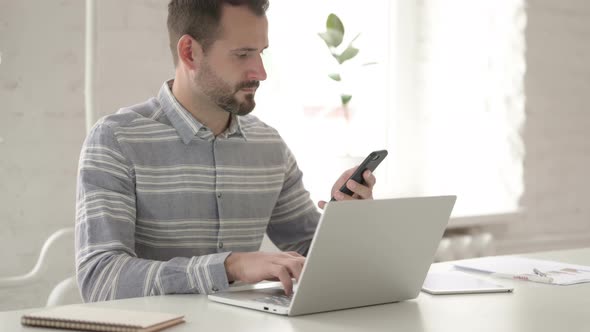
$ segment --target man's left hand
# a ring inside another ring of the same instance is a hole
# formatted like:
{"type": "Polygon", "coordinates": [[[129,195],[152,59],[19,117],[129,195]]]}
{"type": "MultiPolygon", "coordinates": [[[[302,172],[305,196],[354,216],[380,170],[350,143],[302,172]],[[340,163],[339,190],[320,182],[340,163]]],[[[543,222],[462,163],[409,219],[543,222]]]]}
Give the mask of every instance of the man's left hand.
{"type": "MultiPolygon", "coordinates": [[[[373,199],[372,192],[373,188],[376,182],[376,178],[371,171],[367,170],[362,174],[365,181],[364,185],[352,180],[348,180],[357,168],[357,166],[346,171],[341,175],[332,188],[331,192],[333,196],[337,201],[359,199],[373,199]],[[346,187],[352,191],[354,195],[348,195],[341,192],[339,190],[346,181],[346,187]]],[[[322,210],[327,203],[326,201],[319,201],[318,205],[322,210]]]]}

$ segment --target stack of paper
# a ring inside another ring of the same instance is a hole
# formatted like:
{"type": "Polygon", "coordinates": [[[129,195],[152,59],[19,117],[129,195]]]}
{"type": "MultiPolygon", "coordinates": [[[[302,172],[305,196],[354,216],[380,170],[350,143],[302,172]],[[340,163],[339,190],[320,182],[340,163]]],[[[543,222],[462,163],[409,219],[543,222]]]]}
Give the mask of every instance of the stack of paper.
{"type": "Polygon", "coordinates": [[[507,277],[515,279],[532,281],[560,285],[569,285],[581,283],[590,282],[590,266],[583,266],[543,260],[529,259],[521,257],[505,256],[497,256],[495,257],[488,257],[458,261],[454,263],[455,267],[465,270],[490,273],[494,276],[507,277]]]}

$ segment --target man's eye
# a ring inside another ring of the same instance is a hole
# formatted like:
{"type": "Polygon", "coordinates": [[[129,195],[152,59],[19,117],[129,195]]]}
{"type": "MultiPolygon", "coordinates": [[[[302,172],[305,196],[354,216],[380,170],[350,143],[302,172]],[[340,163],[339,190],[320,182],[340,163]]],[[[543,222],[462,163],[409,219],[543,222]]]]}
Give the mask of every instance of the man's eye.
{"type": "Polygon", "coordinates": [[[235,55],[239,58],[246,58],[248,55],[248,53],[238,53],[235,55]]]}

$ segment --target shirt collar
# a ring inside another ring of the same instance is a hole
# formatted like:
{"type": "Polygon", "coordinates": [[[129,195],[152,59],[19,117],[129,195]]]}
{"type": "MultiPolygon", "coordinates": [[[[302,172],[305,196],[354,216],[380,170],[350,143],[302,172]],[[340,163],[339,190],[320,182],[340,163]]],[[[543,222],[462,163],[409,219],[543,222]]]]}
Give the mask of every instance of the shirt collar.
{"type": "MultiPolygon", "coordinates": [[[[196,119],[180,104],[172,93],[171,88],[174,80],[172,79],[163,84],[158,94],[158,99],[162,108],[172,125],[176,130],[184,143],[187,144],[196,136],[206,140],[214,139],[213,134],[209,129],[196,119]]],[[[245,141],[246,139],[239,116],[232,114],[229,127],[219,136],[226,138],[234,136],[241,136],[245,141]]]]}
{"type": "Polygon", "coordinates": [[[241,117],[234,114],[231,114],[231,119],[229,127],[226,130],[226,137],[240,136],[244,138],[245,141],[247,139],[245,131],[243,130],[241,117]]]}

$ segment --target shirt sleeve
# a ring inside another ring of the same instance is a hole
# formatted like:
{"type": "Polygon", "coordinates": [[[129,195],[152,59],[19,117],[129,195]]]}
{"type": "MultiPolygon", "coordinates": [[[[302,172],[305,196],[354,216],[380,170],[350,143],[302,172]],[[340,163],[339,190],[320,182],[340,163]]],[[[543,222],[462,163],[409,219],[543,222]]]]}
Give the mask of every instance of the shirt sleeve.
{"type": "Polygon", "coordinates": [[[95,126],[84,143],[79,161],[75,233],[76,271],[78,284],[85,302],[91,302],[133,297],[179,293],[210,293],[227,288],[228,284],[224,263],[230,252],[192,257],[177,257],[167,261],[158,261],[138,258],[135,251],[136,204],[134,170],[118,142],[114,130],[106,124],[102,123],[95,126]]]}
{"type": "Polygon", "coordinates": [[[320,214],[311,199],[309,193],[304,187],[302,179],[303,175],[297,164],[292,152],[287,148],[286,159],[286,174],[284,183],[276,204],[273,210],[269,224],[267,228],[267,234],[272,242],[280,249],[284,251],[296,251],[303,255],[307,254],[320,217],[320,214]]]}

